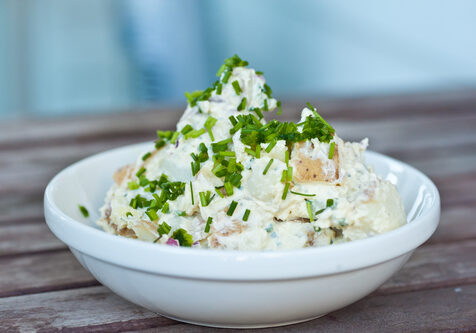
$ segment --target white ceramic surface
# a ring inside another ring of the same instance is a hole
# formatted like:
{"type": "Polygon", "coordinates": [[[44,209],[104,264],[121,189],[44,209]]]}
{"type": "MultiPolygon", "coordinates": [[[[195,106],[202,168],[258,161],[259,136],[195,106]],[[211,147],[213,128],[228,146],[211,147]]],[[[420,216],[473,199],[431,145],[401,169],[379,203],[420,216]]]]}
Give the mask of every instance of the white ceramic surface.
{"type": "Polygon", "coordinates": [[[312,319],[350,304],[369,294],[400,269],[415,249],[429,238],[438,225],[440,210],[439,194],[434,184],[419,171],[403,163],[373,152],[366,153],[367,160],[379,174],[396,184],[403,199],[408,221],[406,225],[388,233],[362,240],[325,247],[288,251],[264,252],[245,252],[181,248],[149,243],[107,234],[94,225],[107,190],[112,183],[112,174],[118,167],[135,161],[137,156],[150,147],[150,142],[104,152],[75,163],[58,174],[46,188],[44,201],[46,222],[53,233],[69,247],[84,267],[103,284],[125,299],[168,317],[195,324],[224,327],[262,327],[283,325],[312,319]],[[79,213],[78,204],[86,206],[91,216],[86,219],[79,213]]]}

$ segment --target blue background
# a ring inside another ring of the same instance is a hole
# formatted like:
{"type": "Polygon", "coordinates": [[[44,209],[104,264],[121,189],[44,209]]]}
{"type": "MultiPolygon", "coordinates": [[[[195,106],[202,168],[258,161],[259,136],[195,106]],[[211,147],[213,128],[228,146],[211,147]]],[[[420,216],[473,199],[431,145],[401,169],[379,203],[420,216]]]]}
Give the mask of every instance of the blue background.
{"type": "Polygon", "coordinates": [[[263,71],[276,96],[282,99],[327,96],[353,96],[470,88],[476,88],[476,1],[371,1],[289,1],[276,0],[246,1],[142,0],[138,1],[116,0],[0,0],[0,118],[33,115],[50,115],[80,113],[93,113],[136,109],[161,105],[185,105],[184,91],[205,88],[214,78],[214,74],[224,58],[237,53],[254,67],[263,71]]]}

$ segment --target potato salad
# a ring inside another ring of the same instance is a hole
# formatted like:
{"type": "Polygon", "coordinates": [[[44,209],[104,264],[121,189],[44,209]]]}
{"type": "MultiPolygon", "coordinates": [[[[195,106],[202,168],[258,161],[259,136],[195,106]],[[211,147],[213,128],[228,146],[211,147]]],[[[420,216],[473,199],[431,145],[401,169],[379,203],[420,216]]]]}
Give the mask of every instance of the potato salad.
{"type": "Polygon", "coordinates": [[[322,246],[366,238],[392,230],[406,223],[406,215],[396,187],[380,177],[365,163],[363,153],[369,144],[367,139],[357,142],[346,142],[337,136],[333,127],[321,117],[311,103],[304,107],[299,122],[265,121],[264,114],[273,112],[279,116],[281,112],[281,103],[272,97],[272,90],[265,82],[263,73],[247,67],[248,63],[236,55],[226,60],[217,73],[218,80],[206,90],[186,93],[188,104],[174,131],[157,131],[158,138],[149,150],[138,156],[136,163],[122,167],[113,175],[114,183],[107,194],[98,224],[108,232],[145,241],[176,246],[233,250],[280,250],[322,246]]]}

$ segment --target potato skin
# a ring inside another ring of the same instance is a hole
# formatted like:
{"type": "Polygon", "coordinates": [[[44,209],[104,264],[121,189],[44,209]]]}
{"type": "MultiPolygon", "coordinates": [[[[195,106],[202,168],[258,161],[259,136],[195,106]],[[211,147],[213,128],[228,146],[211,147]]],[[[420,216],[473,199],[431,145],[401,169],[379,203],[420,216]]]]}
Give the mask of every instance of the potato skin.
{"type": "Polygon", "coordinates": [[[113,179],[115,183],[119,186],[120,186],[125,179],[129,178],[132,171],[133,171],[134,167],[133,165],[125,165],[117,170],[113,175],[113,179]]]}
{"type": "Polygon", "coordinates": [[[339,153],[337,144],[335,147],[333,158],[326,163],[319,159],[312,159],[302,154],[299,148],[303,145],[302,144],[298,144],[293,151],[298,155],[294,160],[295,171],[293,177],[295,181],[300,183],[319,182],[333,182],[339,179],[339,153]]]}

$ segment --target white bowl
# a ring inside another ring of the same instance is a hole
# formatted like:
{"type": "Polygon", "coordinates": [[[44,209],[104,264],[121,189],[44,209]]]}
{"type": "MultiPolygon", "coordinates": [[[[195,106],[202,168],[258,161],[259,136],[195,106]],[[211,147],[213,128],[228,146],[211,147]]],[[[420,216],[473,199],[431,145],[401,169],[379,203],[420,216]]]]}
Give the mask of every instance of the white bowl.
{"type": "Polygon", "coordinates": [[[372,152],[366,153],[367,161],[374,166],[376,172],[397,185],[406,209],[408,223],[393,231],[363,240],[323,247],[288,251],[262,252],[248,252],[181,248],[149,243],[108,234],[95,226],[106,192],[112,183],[112,174],[118,167],[135,161],[138,155],[150,147],[149,143],[129,146],[98,154],[78,162],[59,173],[46,187],[44,203],[46,221],[53,233],[68,246],[83,266],[104,285],[127,300],[170,318],[186,322],[210,326],[243,328],[277,326],[309,320],[324,315],[354,302],[371,293],[402,267],[414,250],[431,236],[438,224],[440,212],[440,201],[437,189],[429,179],[416,169],[394,159],[372,152]],[[77,204],[86,205],[91,215],[87,220],[81,215],[77,204]]]}

